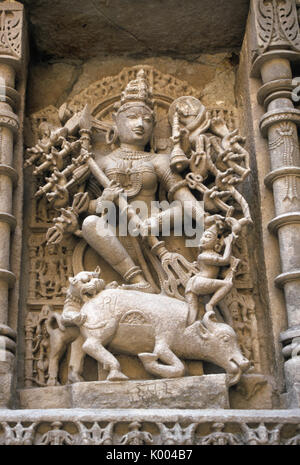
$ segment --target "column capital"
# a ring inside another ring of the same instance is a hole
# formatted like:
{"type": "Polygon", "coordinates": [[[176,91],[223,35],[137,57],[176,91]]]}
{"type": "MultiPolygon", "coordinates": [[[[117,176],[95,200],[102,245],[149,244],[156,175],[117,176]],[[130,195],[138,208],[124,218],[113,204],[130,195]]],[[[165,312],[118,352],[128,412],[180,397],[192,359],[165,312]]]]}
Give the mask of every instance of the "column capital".
{"type": "Polygon", "coordinates": [[[20,3],[16,1],[0,1],[0,64],[5,64],[13,66],[17,71],[20,67],[24,56],[24,48],[25,44],[24,37],[24,33],[25,29],[24,24],[24,6],[20,3]]]}
{"type": "Polygon", "coordinates": [[[252,29],[253,33],[251,37],[252,42],[251,47],[251,53],[252,69],[251,73],[252,77],[259,77],[260,68],[265,61],[276,58],[285,58],[292,62],[300,59],[300,35],[298,13],[296,0],[251,0],[251,15],[252,29]]]}

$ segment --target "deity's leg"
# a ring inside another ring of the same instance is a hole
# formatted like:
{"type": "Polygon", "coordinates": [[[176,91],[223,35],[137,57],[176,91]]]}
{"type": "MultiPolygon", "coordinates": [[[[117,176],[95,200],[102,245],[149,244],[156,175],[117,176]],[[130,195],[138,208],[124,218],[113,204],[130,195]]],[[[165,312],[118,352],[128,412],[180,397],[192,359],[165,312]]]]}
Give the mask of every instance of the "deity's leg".
{"type": "Polygon", "coordinates": [[[190,325],[196,321],[198,312],[198,296],[195,294],[191,292],[189,292],[185,294],[185,299],[187,303],[189,308],[187,321],[187,325],[190,325]]]}
{"type": "Polygon", "coordinates": [[[218,303],[229,293],[233,286],[233,279],[238,267],[240,260],[232,256],[231,261],[231,265],[226,274],[224,280],[214,280],[214,282],[217,287],[217,289],[206,306],[206,312],[213,311],[213,307],[218,303]]]}
{"type": "Polygon", "coordinates": [[[225,281],[220,281],[220,287],[213,295],[209,301],[206,305],[205,310],[206,308],[206,312],[213,311],[214,311],[213,307],[229,293],[233,286],[233,281],[231,280],[226,281],[224,280],[225,281]]]}
{"type": "Polygon", "coordinates": [[[112,228],[100,217],[92,215],[85,219],[82,225],[82,230],[83,236],[87,243],[107,261],[125,280],[131,284],[136,284],[136,283],[148,285],[144,278],[141,270],[134,262],[116,236],[112,228]]]}

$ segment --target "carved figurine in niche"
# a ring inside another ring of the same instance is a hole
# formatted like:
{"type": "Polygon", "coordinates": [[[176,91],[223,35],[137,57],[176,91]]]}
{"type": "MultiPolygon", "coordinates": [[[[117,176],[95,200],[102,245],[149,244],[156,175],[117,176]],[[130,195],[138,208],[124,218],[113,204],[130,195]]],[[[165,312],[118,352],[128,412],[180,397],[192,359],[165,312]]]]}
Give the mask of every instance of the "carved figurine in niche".
{"type": "MultiPolygon", "coordinates": [[[[230,132],[222,118],[211,118],[200,101],[192,97],[182,97],[174,101],[169,112],[174,147],[170,155],[155,153],[152,144],[155,116],[152,95],[144,70],[140,70],[134,80],[130,81],[122,93],[120,103],[115,106],[113,125],[107,129],[106,141],[114,148],[108,155],[93,152],[93,121],[88,108],[62,119],[63,128],[54,131],[59,137],[53,136],[53,147],[61,154],[58,164],[44,154],[34,160],[39,174],[45,173],[46,185],[39,187],[36,197],[45,196],[59,214],[47,234],[48,244],[58,244],[65,235],[72,234],[82,238],[117,272],[125,284],[115,283],[97,288],[96,277],[88,273],[70,279],[74,301],[68,296],[60,323],[67,328],[59,337],[62,345],[77,338],[70,335],[69,328],[83,339],[80,365],[85,352],[102,363],[108,371],[108,380],[125,379],[117,360],[105,346],[109,343],[116,346],[118,351],[139,355],[147,371],[155,376],[168,377],[182,376],[184,372],[183,358],[211,360],[225,368],[235,382],[248,366],[236,343],[236,336],[232,328],[216,320],[214,312],[218,303],[232,287],[238,261],[232,254],[232,245],[238,235],[251,221],[248,204],[235,187],[245,179],[249,171],[248,152],[239,144],[244,140],[235,132],[230,132]],[[215,249],[216,243],[205,255],[211,255],[213,263],[203,265],[203,251],[199,256],[200,266],[188,260],[176,250],[170,252],[162,240],[163,222],[169,222],[171,230],[182,220],[186,202],[191,205],[190,216],[199,227],[204,215],[206,231],[200,247],[213,229],[223,227],[219,253],[215,249]],[[118,207],[117,235],[107,220],[106,209],[110,202],[118,207]],[[134,233],[123,237],[120,231],[122,226],[121,219],[125,211],[134,233]],[[133,317],[140,324],[136,340],[121,334],[123,330],[133,331],[130,322],[133,317]],[[153,203],[163,191],[171,203],[164,210],[153,203]],[[198,314],[198,295],[212,299],[198,314]],[[232,342],[231,352],[223,347],[224,332],[232,342]],[[208,352],[203,349],[203,339],[210,342],[208,352]],[[146,208],[136,209],[137,201],[146,208]],[[180,333],[181,341],[173,342],[180,333]],[[152,314],[149,305],[157,309],[152,314]],[[137,313],[131,316],[133,307],[137,313]],[[200,201],[204,202],[204,212],[200,201]]],[[[60,348],[54,356],[55,360],[50,380],[56,380],[60,348]]]]}
{"type": "Polygon", "coordinates": [[[123,445],[149,445],[153,444],[153,439],[151,434],[145,431],[141,431],[141,427],[142,427],[141,423],[137,421],[130,423],[128,427],[129,431],[128,433],[121,438],[120,444],[123,445]]]}
{"type": "Polygon", "coordinates": [[[63,424],[63,423],[59,421],[56,421],[51,423],[51,430],[44,434],[43,435],[39,443],[39,445],[74,445],[75,441],[71,434],[66,431],[62,430],[63,424]]]}
{"type": "Polygon", "coordinates": [[[253,354],[251,332],[251,322],[247,315],[242,315],[239,307],[239,303],[235,300],[233,300],[230,306],[231,313],[233,321],[233,325],[236,332],[238,336],[238,340],[242,342],[244,355],[250,360],[254,359],[253,358],[253,354]]]}
{"type": "Polygon", "coordinates": [[[39,284],[39,295],[42,297],[51,297],[59,295],[61,292],[62,284],[63,286],[65,280],[64,269],[64,258],[58,251],[58,246],[55,244],[48,244],[45,248],[39,247],[39,256],[36,265],[36,269],[37,277],[39,284]]]}
{"type": "Polygon", "coordinates": [[[202,438],[200,444],[203,445],[240,445],[241,443],[237,435],[223,431],[225,427],[225,423],[215,423],[211,425],[211,430],[212,432],[208,435],[202,438]]]}

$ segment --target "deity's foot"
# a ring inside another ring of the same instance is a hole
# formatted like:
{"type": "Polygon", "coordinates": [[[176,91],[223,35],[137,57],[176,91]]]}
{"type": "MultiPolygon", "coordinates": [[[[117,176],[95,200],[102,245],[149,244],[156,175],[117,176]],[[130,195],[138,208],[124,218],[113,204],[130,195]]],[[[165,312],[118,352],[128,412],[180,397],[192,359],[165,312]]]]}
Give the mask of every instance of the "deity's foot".
{"type": "Polygon", "coordinates": [[[150,293],[155,293],[155,291],[150,284],[146,282],[141,282],[143,283],[126,284],[122,284],[120,287],[121,289],[126,290],[133,290],[141,292],[150,293]]]}
{"type": "Polygon", "coordinates": [[[107,377],[107,381],[125,381],[130,379],[120,371],[118,370],[111,370],[108,376],[107,377]]]}

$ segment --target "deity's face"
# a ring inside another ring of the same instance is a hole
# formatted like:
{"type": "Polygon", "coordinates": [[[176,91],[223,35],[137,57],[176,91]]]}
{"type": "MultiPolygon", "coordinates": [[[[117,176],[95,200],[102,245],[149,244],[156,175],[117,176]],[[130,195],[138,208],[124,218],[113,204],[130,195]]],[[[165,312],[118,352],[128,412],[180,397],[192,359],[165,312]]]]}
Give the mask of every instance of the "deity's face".
{"type": "Polygon", "coordinates": [[[139,147],[144,148],[149,141],[153,130],[154,123],[152,114],[150,110],[145,106],[132,106],[121,112],[116,116],[116,123],[118,135],[120,143],[135,145],[139,147]]]}
{"type": "Polygon", "coordinates": [[[201,250],[214,249],[214,248],[217,243],[218,239],[216,235],[211,231],[210,230],[206,230],[203,234],[199,243],[199,247],[201,250]]]}

